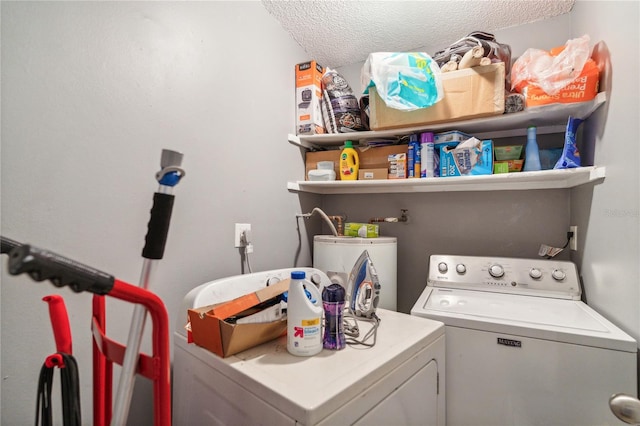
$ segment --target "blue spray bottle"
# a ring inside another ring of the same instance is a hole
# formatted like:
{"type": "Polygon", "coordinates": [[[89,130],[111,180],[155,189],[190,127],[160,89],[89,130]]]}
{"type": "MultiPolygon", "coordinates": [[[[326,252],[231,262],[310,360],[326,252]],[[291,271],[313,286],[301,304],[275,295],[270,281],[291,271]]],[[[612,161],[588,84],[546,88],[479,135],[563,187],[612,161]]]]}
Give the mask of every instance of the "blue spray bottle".
{"type": "Polygon", "coordinates": [[[530,126],[527,130],[527,142],[525,150],[525,161],[523,171],[537,171],[541,170],[541,165],[539,153],[539,148],[537,143],[536,132],[536,126],[530,126]]]}

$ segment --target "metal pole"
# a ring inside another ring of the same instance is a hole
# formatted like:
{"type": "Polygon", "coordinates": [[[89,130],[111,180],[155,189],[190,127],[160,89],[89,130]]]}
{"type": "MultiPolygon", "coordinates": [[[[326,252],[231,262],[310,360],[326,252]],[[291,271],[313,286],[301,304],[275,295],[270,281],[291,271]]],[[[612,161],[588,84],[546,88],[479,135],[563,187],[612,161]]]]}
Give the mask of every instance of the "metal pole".
{"type": "MultiPolygon", "coordinates": [[[[180,167],[182,160],[182,154],[168,150],[163,150],[161,161],[161,170],[156,174],[156,178],[160,184],[158,191],[154,194],[154,203],[151,213],[145,245],[142,253],[144,261],[140,279],[140,287],[148,289],[152,274],[157,260],[162,258],[166,241],[173,204],[173,187],[178,184],[185,173],[180,167]]],[[[141,305],[136,305],[134,312],[116,395],[115,398],[113,416],[111,422],[111,426],[118,426],[126,424],[130,406],[146,315],[146,309],[141,305]]]]}

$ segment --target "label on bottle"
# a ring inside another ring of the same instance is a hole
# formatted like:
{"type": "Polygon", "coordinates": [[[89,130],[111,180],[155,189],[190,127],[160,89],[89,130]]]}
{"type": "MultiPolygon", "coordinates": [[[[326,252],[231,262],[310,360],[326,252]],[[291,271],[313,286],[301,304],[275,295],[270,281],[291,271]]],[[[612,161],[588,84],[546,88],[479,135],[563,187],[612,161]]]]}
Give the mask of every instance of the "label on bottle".
{"type": "Polygon", "coordinates": [[[301,350],[309,350],[316,349],[321,342],[321,334],[320,318],[302,319],[299,324],[295,324],[293,327],[292,343],[293,347],[301,350]]]}

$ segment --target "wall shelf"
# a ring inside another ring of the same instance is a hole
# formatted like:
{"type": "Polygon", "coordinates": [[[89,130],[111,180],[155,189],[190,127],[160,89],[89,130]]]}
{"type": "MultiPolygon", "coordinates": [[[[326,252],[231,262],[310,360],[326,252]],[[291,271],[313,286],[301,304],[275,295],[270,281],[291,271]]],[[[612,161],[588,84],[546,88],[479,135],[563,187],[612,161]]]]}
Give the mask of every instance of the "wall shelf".
{"type": "Polygon", "coordinates": [[[360,194],[393,193],[457,192],[466,191],[524,190],[547,189],[566,189],[590,183],[599,183],[605,178],[605,167],[589,166],[571,169],[551,170],[486,175],[453,177],[388,180],[327,181],[304,181],[288,182],[288,191],[321,194],[360,194]]]}
{"type": "Polygon", "coordinates": [[[400,136],[423,131],[435,131],[459,130],[471,134],[480,139],[526,135],[526,128],[533,125],[538,127],[537,134],[564,132],[568,117],[572,116],[577,118],[586,119],[603,104],[606,102],[606,92],[600,92],[593,100],[585,102],[565,104],[554,104],[531,108],[521,112],[494,116],[484,118],[423,125],[424,126],[377,131],[368,131],[348,133],[312,135],[288,135],[289,142],[302,148],[314,150],[322,150],[343,145],[345,140],[364,141],[370,139],[400,136]]]}

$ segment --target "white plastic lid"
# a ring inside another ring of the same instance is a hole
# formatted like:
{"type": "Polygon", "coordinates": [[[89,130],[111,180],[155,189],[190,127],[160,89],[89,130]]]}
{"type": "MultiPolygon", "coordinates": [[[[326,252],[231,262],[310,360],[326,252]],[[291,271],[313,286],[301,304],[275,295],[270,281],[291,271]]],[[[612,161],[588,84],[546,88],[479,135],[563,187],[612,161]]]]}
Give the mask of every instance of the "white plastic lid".
{"type": "Polygon", "coordinates": [[[317,164],[317,169],[324,170],[334,170],[334,162],[332,161],[319,161],[317,164]]]}

